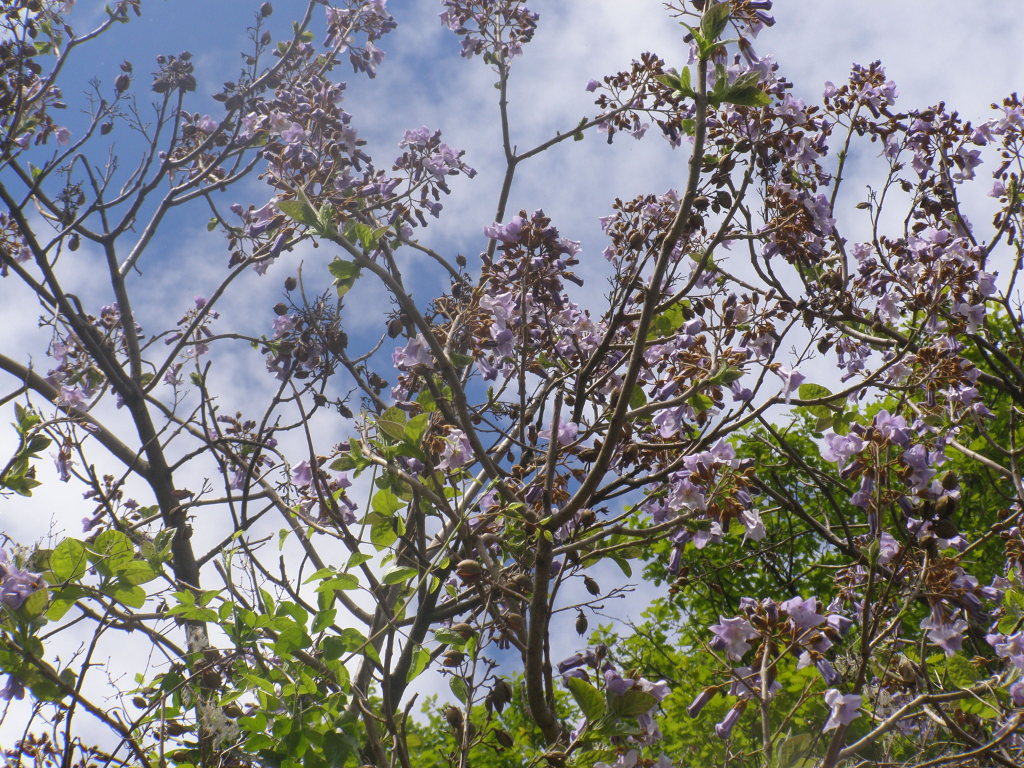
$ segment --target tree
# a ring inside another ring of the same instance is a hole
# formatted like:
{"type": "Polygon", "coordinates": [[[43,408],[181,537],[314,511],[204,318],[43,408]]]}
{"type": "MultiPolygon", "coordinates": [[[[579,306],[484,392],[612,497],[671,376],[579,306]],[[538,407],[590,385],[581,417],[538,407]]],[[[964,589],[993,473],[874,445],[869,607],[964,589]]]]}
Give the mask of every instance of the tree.
{"type": "Polygon", "coordinates": [[[241,71],[211,96],[189,53],[160,56],[152,79],[128,62],[80,102],[86,121],[63,126],[61,86],[79,51],[143,11],[139,0],[118,0],[89,34],[72,30],[64,3],[19,0],[4,4],[0,249],[3,279],[39,302],[47,348],[0,352],[16,445],[0,476],[5,496],[39,494],[45,453],[53,450],[61,480],[86,489],[84,532],[33,531],[36,542],[8,542],[0,568],[2,693],[29,721],[8,752],[9,764],[154,766],[683,765],[697,757],[710,764],[790,766],[1020,764],[1024,661],[1019,404],[1024,390],[1024,327],[1014,284],[1020,264],[1022,106],[1014,94],[976,127],[948,109],[897,110],[895,87],[876,61],[808,106],[752,41],[773,20],[770,0],[667,3],[687,30],[687,51],[642,55],[629,70],[590,82],[597,111],[528,150],[516,146],[508,83],[540,20],[521,0],[443,0],[442,22],[495,77],[505,175],[478,260],[429,247],[425,236],[455,178],[475,175],[464,155],[427,127],[407,131],[393,165],[372,157],[334,76],[344,62],[372,79],[383,55],[377,44],[395,25],[382,0],[309,1],[290,28],[278,28],[269,2],[256,8],[241,71]],[[518,169],[598,130],[613,139],[660,133],[687,158],[678,190],[614,200],[604,220],[609,286],[602,305],[579,297],[581,249],[541,211],[507,211],[518,169]],[[223,267],[193,306],[155,330],[143,327],[161,233],[201,216],[223,244],[223,267]],[[630,635],[599,624],[602,609],[628,588],[608,582],[608,566],[665,591],[630,635]],[[880,180],[850,212],[839,205],[849,159],[865,144],[880,152],[880,180]],[[286,274],[282,300],[230,317],[225,307],[270,269],[286,274]],[[993,221],[983,235],[962,214],[983,161],[992,166],[993,221]],[[235,413],[224,378],[255,367],[269,377],[235,413]],[[373,333],[352,331],[354,316],[374,311],[360,297],[368,285],[388,296],[373,333]],[[453,697],[414,711],[423,675],[443,676],[453,697]],[[76,283],[82,262],[103,276],[105,300],[92,304],[76,283]],[[131,676],[102,678],[97,661],[122,646],[131,676]],[[449,288],[423,302],[423,264],[443,276],[449,288]],[[579,650],[564,660],[554,652],[573,630],[579,650]],[[329,264],[299,261],[314,246],[329,264]]]}

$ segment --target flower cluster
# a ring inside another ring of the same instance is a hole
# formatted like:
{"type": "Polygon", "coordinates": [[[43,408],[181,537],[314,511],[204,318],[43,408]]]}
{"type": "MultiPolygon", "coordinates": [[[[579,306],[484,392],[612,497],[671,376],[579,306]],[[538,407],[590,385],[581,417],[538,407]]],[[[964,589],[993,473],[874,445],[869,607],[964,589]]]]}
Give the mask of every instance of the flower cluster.
{"type": "Polygon", "coordinates": [[[410,191],[409,202],[397,205],[391,215],[392,220],[405,220],[412,223],[414,219],[425,227],[424,210],[436,218],[443,207],[439,201],[442,194],[449,194],[451,190],[447,183],[447,177],[462,174],[472,179],[477,172],[462,160],[464,150],[456,150],[441,141],[441,131],[430,131],[426,126],[406,132],[399,145],[405,150],[395,162],[393,170],[405,172],[410,191]],[[417,197],[411,195],[414,190],[420,191],[417,197]]]}
{"type": "MultiPolygon", "coordinates": [[[[782,689],[776,677],[783,656],[773,656],[775,648],[784,648],[798,659],[796,669],[814,666],[827,686],[834,686],[843,679],[827,655],[854,623],[832,606],[825,612],[817,598],[794,597],[781,602],[765,599],[740,598],[741,615],[730,618],[719,617],[719,622],[709,628],[714,637],[709,647],[724,654],[730,661],[741,662],[759,640],[751,665],[731,669],[730,683],[708,687],[701,692],[687,710],[690,717],[696,717],[717,694],[722,693],[737,699],[724,718],[714,729],[720,738],[728,738],[750,700],[768,701],[782,689]]],[[[858,695],[843,695],[834,687],[825,692],[826,703],[833,709],[826,729],[848,724],[856,715],[862,698],[858,695]]]]}
{"type": "Polygon", "coordinates": [[[522,53],[522,47],[532,39],[535,32],[539,15],[529,10],[523,0],[443,0],[444,10],[440,16],[442,23],[453,32],[462,38],[462,55],[467,58],[482,54],[485,60],[501,72],[507,71],[509,60],[522,53]]]}
{"type": "Polygon", "coordinates": [[[373,44],[396,27],[396,22],[386,8],[387,0],[347,0],[346,5],[329,5],[325,8],[328,31],[325,43],[340,52],[348,51],[350,62],[355,72],[364,72],[371,78],[375,77],[377,67],[384,58],[384,52],[373,44]],[[356,42],[358,33],[362,33],[366,39],[361,45],[356,42]]]}
{"type": "Polygon", "coordinates": [[[341,330],[338,306],[321,297],[310,305],[290,309],[283,302],[275,306],[276,317],[273,323],[273,337],[265,340],[262,350],[266,358],[267,369],[282,381],[290,377],[305,379],[311,376],[329,376],[334,370],[337,357],[347,345],[347,335],[341,330]]]}
{"type": "MultiPolygon", "coordinates": [[[[662,735],[654,718],[659,704],[671,693],[666,681],[653,682],[642,677],[624,677],[608,657],[607,646],[601,645],[583,652],[574,654],[558,664],[558,671],[566,681],[572,678],[598,683],[607,697],[609,711],[614,713],[616,701],[633,691],[638,691],[649,695],[650,708],[635,715],[640,732],[625,738],[625,744],[650,745],[661,739],[662,735]]],[[[572,736],[574,740],[585,722],[579,722],[572,736]]]]}
{"type": "Polygon", "coordinates": [[[356,505],[346,492],[352,483],[344,472],[330,475],[322,468],[323,460],[319,459],[313,464],[305,459],[291,466],[291,481],[299,496],[298,510],[305,516],[310,517],[314,509],[318,511],[316,517],[319,523],[331,522],[341,525],[350,525],[356,522],[355,513],[356,505]]]}
{"type": "MultiPolygon", "coordinates": [[[[87,348],[75,332],[56,329],[55,336],[49,348],[49,356],[56,361],[56,366],[47,373],[47,381],[59,391],[58,404],[65,407],[85,408],[91,399],[99,394],[106,382],[106,377],[97,365],[94,354],[87,348]]],[[[95,330],[96,336],[107,350],[116,353],[123,353],[125,344],[121,314],[117,303],[102,306],[98,318],[90,315],[85,318],[95,330]]],[[[136,325],[136,334],[142,330],[136,325]]]]}

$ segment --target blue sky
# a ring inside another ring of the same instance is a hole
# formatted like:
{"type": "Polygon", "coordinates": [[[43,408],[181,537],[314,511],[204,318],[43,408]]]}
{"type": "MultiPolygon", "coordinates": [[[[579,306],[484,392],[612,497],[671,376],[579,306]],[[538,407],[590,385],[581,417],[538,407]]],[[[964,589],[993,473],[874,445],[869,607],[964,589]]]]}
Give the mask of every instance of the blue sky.
{"type": "MultiPolygon", "coordinates": [[[[882,59],[901,91],[899,106],[909,109],[944,100],[972,119],[984,119],[989,103],[1024,85],[1024,61],[1018,51],[1024,32],[1019,0],[991,0],[969,4],[947,0],[857,0],[781,0],[774,11],[779,24],[759,37],[759,53],[774,53],[799,94],[811,102],[827,80],[843,80],[852,63],[882,59]]],[[[388,167],[404,130],[422,125],[443,129],[447,142],[467,150],[467,161],[481,173],[472,182],[459,179],[441,217],[423,235],[438,250],[476,255],[485,245],[481,229],[492,221],[501,172],[494,76],[480,61],[459,59],[457,40],[436,20],[441,4],[432,0],[390,0],[400,27],[380,43],[388,55],[375,81],[339,68],[336,75],[351,82],[347,106],[381,166],[388,167]]],[[[530,5],[542,15],[537,36],[514,68],[511,94],[514,138],[521,149],[574,126],[584,114],[594,114],[585,82],[626,67],[637,54],[650,49],[678,67],[686,57],[682,31],[655,0],[541,0],[530,5]]],[[[594,304],[603,292],[603,245],[596,218],[609,212],[612,199],[679,186],[687,158],[685,151],[674,152],[653,132],[642,143],[620,136],[610,148],[598,134],[583,142],[566,142],[523,167],[508,210],[544,208],[565,236],[583,241],[586,284],[579,301],[594,304]]],[[[81,52],[64,90],[73,115],[78,92],[93,76],[110,83],[123,59],[133,60],[140,83],[155,69],[155,54],[193,51],[201,87],[191,110],[217,112],[207,95],[233,76],[256,3],[240,0],[155,0],[144,4],[144,15],[81,52]]],[[[145,328],[153,332],[174,323],[197,295],[206,295],[227,266],[222,237],[205,233],[205,216],[180,218],[152,246],[137,284],[145,328]]],[[[0,527],[28,544],[46,536],[50,520],[74,535],[83,512],[79,489],[54,484],[49,463],[39,469],[46,484],[33,499],[11,499],[0,506],[0,527]]],[[[280,294],[281,279],[303,258],[309,275],[325,275],[326,252],[305,248],[286,257],[265,278],[249,277],[222,309],[224,326],[270,327],[269,308],[280,294]]],[[[10,284],[0,283],[0,327],[5,328],[4,350],[45,369],[45,336],[37,329],[33,299],[10,284]]],[[[240,405],[267,392],[272,383],[259,360],[244,348],[227,352],[219,381],[226,404],[240,405]]],[[[366,335],[382,329],[383,294],[366,278],[349,300],[348,329],[366,335]]],[[[68,282],[94,308],[111,301],[107,288],[88,261],[95,256],[84,249],[68,272],[68,282]]],[[[442,286],[438,274],[409,259],[407,280],[424,301],[442,286]]],[[[241,202],[260,205],[270,196],[264,184],[253,180],[231,193],[241,202]]],[[[296,0],[277,0],[272,21],[278,31],[286,29],[289,12],[304,5],[296,0]]],[[[73,18],[83,29],[103,5],[81,0],[73,18]]],[[[316,427],[326,441],[338,440],[337,424],[316,427]]],[[[851,194],[868,178],[853,167],[850,182],[851,194]]],[[[0,744],[8,743],[13,731],[11,722],[0,725],[0,744]]],[[[0,457],[9,449],[9,434],[0,432],[0,457]]],[[[123,415],[110,411],[109,418],[123,423],[123,415]]]]}

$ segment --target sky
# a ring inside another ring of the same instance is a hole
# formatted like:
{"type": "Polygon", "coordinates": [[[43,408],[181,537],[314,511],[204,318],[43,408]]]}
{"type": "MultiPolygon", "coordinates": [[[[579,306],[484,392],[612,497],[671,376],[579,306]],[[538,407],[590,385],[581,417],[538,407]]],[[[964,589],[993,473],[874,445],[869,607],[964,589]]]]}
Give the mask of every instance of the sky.
{"type": "MultiPolygon", "coordinates": [[[[970,119],[985,119],[989,104],[1024,85],[1024,59],[1018,54],[1024,26],[1019,0],[988,0],[967,4],[950,0],[781,0],[773,12],[779,24],[760,35],[758,53],[772,53],[802,99],[816,100],[826,81],[842,81],[852,64],[881,59],[900,89],[900,108],[921,107],[944,100],[970,119]]],[[[482,228],[492,222],[502,171],[493,73],[479,61],[459,58],[457,39],[437,22],[441,4],[432,0],[391,0],[388,4],[400,27],[379,44],[388,54],[374,81],[339,68],[336,75],[350,83],[346,105],[380,165],[387,167],[405,130],[423,125],[442,130],[447,143],[466,150],[466,161],[480,172],[472,181],[458,179],[441,218],[424,232],[425,241],[442,252],[475,255],[486,245],[482,228]]],[[[685,63],[684,32],[655,0],[538,0],[529,5],[541,15],[537,36],[515,65],[510,91],[513,139],[521,150],[570,129],[594,109],[585,83],[624,68],[642,51],[653,51],[677,68],[685,63]]],[[[641,143],[620,135],[611,147],[599,136],[563,144],[526,164],[514,186],[509,211],[544,209],[564,236],[583,242],[582,274],[588,279],[579,302],[597,305],[604,286],[603,243],[597,219],[610,212],[611,200],[681,186],[687,158],[651,132],[641,143]]],[[[236,69],[237,53],[245,44],[244,28],[258,3],[241,0],[152,0],[143,4],[143,17],[113,31],[101,44],[84,48],[64,88],[73,127],[76,101],[91,78],[112,81],[123,58],[132,60],[140,77],[153,70],[155,53],[193,51],[201,88],[190,108],[200,113],[216,109],[207,96],[236,69]]],[[[205,216],[179,219],[153,243],[134,285],[146,331],[165,328],[183,314],[196,295],[207,295],[228,263],[221,238],[205,233],[205,216]]],[[[45,484],[33,498],[0,499],[0,529],[26,545],[45,538],[52,525],[74,536],[84,510],[79,489],[56,484],[47,461],[39,470],[45,484]]],[[[281,281],[303,261],[305,275],[323,275],[328,254],[307,249],[288,255],[264,277],[247,276],[222,308],[222,326],[269,327],[269,307],[281,297],[281,281]]],[[[38,309],[32,297],[9,281],[0,282],[0,344],[4,352],[45,370],[46,335],[37,328],[38,309]]],[[[245,345],[225,351],[216,380],[227,408],[266,395],[273,382],[245,345]]],[[[349,299],[346,326],[352,335],[379,333],[387,297],[366,278],[349,299]]],[[[95,266],[96,254],[85,249],[67,268],[66,280],[90,307],[110,302],[109,290],[95,266]]],[[[422,302],[444,287],[437,273],[411,258],[404,262],[407,281],[422,302]]],[[[260,205],[269,197],[265,185],[253,179],[233,192],[241,203],[260,205]]],[[[101,13],[102,4],[80,0],[71,19],[83,29],[101,13]]],[[[289,12],[303,5],[297,0],[277,0],[273,20],[277,30],[286,29],[289,12]]],[[[870,180],[871,157],[851,167],[851,190],[870,180]]],[[[336,424],[320,424],[317,434],[330,443],[343,437],[336,424]]],[[[0,744],[8,743],[18,724],[13,716],[0,726],[0,744]]],[[[10,433],[0,431],[0,459],[11,449],[10,433]]],[[[124,415],[110,409],[104,416],[127,428],[124,415]]],[[[619,577],[615,571],[595,574],[603,584],[619,577]]],[[[565,655],[575,650],[575,638],[565,638],[565,655]]],[[[3,395],[11,383],[0,378],[3,395]]]]}

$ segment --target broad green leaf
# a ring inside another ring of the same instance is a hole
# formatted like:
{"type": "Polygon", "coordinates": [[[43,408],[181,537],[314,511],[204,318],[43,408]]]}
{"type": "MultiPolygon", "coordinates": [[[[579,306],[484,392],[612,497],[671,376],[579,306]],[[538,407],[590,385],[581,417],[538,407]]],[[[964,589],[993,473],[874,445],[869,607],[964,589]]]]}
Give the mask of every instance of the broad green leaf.
{"type": "Polygon", "coordinates": [[[588,721],[595,722],[605,716],[607,712],[605,698],[600,691],[588,682],[579,678],[568,678],[567,685],[576,703],[588,721]]]}
{"type": "Polygon", "coordinates": [[[716,42],[719,38],[724,30],[729,18],[730,6],[728,2],[721,2],[712,4],[706,8],[701,18],[700,29],[705,40],[709,43],[716,42]]]}
{"type": "Polygon", "coordinates": [[[407,675],[407,682],[410,682],[420,675],[429,665],[431,656],[429,651],[421,645],[418,645],[416,650],[413,655],[413,659],[407,675]]]}
{"type": "Polygon", "coordinates": [[[459,633],[446,629],[439,629],[434,631],[434,637],[437,642],[449,645],[461,646],[466,643],[466,639],[459,633]]]}
{"type": "Polygon", "coordinates": [[[333,609],[324,610],[317,613],[314,619],[311,629],[312,633],[319,633],[323,631],[332,624],[334,623],[337,613],[337,609],[333,609]]]}
{"type": "Polygon", "coordinates": [[[134,548],[130,539],[122,532],[115,530],[106,530],[98,535],[96,539],[89,545],[89,549],[92,554],[92,558],[102,573],[113,574],[118,568],[134,559],[134,548]]]}
{"type": "Polygon", "coordinates": [[[355,262],[343,260],[339,258],[336,258],[329,263],[328,268],[330,274],[335,278],[334,283],[339,298],[343,296],[352,288],[362,269],[355,262]]]}
{"type": "Polygon", "coordinates": [[[404,431],[404,438],[410,443],[414,445],[418,445],[422,436],[429,425],[430,416],[426,413],[421,413],[409,420],[406,425],[404,431]]]}
{"type": "Polygon", "coordinates": [[[404,583],[416,577],[419,572],[416,568],[406,567],[395,567],[386,571],[382,577],[382,583],[389,585],[404,583]]]}
{"type": "Polygon", "coordinates": [[[317,588],[317,592],[328,592],[353,590],[359,588],[359,582],[358,577],[353,574],[347,573],[339,573],[334,576],[323,581],[317,588]]]}
{"type": "Polygon", "coordinates": [[[391,489],[380,489],[373,497],[371,504],[372,510],[384,518],[390,518],[396,512],[406,506],[391,489]]]}
{"type": "Polygon", "coordinates": [[[53,577],[53,583],[69,582],[79,579],[86,571],[87,559],[84,545],[78,540],[71,538],[66,538],[55,547],[51,554],[49,564],[53,577]]]}
{"type": "Polygon", "coordinates": [[[405,428],[407,421],[407,416],[406,412],[396,407],[393,407],[386,410],[377,420],[377,425],[379,430],[389,437],[396,440],[402,440],[405,435],[405,428]]]}
{"type": "Polygon", "coordinates": [[[813,383],[804,383],[799,386],[798,391],[798,395],[801,400],[815,400],[830,397],[833,393],[827,388],[819,384],[813,383]]]}
{"type": "Polygon", "coordinates": [[[460,702],[465,703],[468,697],[468,689],[465,678],[454,674],[449,680],[449,686],[453,694],[460,702]]]}
{"type": "Polygon", "coordinates": [[[56,621],[62,618],[73,605],[81,598],[88,594],[86,590],[80,587],[72,585],[61,588],[54,591],[51,596],[51,601],[46,613],[47,618],[52,621],[56,621]]]}
{"type": "MultiPolygon", "coordinates": [[[[134,608],[141,608],[145,604],[146,594],[144,590],[139,586],[132,584],[119,581],[106,590],[110,596],[127,606],[134,608]]],[[[218,617],[215,611],[208,609],[198,609],[196,610],[206,611],[213,616],[205,620],[212,621],[216,621],[218,617]]]]}
{"type": "Polygon", "coordinates": [[[148,563],[142,560],[133,560],[122,565],[118,566],[116,570],[118,578],[122,581],[129,584],[138,585],[146,583],[156,578],[158,574],[154,568],[148,563]]]}
{"type": "Polygon", "coordinates": [[[813,745],[814,737],[808,733],[801,733],[782,740],[777,743],[775,751],[774,768],[796,768],[804,758],[813,745]]]}
{"type": "Polygon", "coordinates": [[[319,227],[319,220],[317,215],[313,208],[305,200],[288,200],[279,202],[275,205],[279,210],[287,216],[295,221],[314,228],[319,227]]]}
{"type": "Polygon", "coordinates": [[[619,697],[609,693],[609,710],[612,715],[623,717],[635,717],[647,711],[658,704],[658,699],[652,694],[632,687],[619,697]]]}

